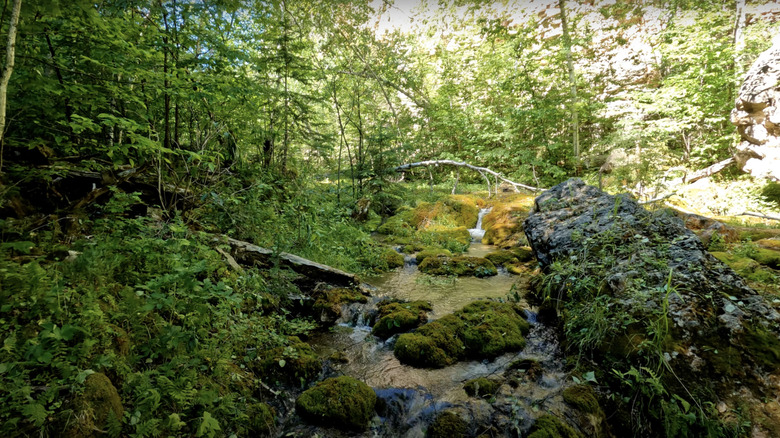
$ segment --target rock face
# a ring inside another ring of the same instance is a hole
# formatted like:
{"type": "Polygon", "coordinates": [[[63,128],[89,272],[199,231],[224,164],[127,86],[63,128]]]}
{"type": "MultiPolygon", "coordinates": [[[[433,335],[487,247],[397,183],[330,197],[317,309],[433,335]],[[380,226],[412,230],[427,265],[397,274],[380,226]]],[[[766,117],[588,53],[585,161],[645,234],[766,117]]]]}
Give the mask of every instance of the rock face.
{"type": "MultiPolygon", "coordinates": [[[[764,298],[753,290],[731,269],[708,253],[698,237],[671,214],[647,212],[627,195],[608,195],[578,179],[571,179],[546,191],[536,199],[534,210],[524,224],[525,233],[546,276],[542,294],[560,308],[568,344],[604,368],[624,372],[655,360],[662,371],[669,369],[675,373],[662,373],[660,378],[669,394],[685,395],[686,388],[695,388],[702,402],[708,397],[728,403],[749,403],[759,397],[778,398],[777,378],[780,368],[780,315],[764,298]]],[[[602,379],[611,379],[606,372],[602,379]]]]}
{"type": "Polygon", "coordinates": [[[777,38],[771,48],[759,56],[747,73],[736,100],[736,106],[731,115],[731,120],[737,127],[742,140],[738,146],[735,158],[740,169],[755,176],[780,181],[780,111],[778,107],[780,103],[780,38],[777,38]]]}

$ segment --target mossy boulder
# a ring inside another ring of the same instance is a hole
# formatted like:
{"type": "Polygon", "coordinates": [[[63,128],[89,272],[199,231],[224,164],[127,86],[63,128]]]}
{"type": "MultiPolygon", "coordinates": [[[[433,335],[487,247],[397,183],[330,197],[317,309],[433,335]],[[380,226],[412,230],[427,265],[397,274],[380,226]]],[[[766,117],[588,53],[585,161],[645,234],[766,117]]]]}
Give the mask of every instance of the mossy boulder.
{"type": "Polygon", "coordinates": [[[413,366],[438,368],[450,365],[460,360],[468,358],[478,359],[493,358],[501,354],[522,349],[525,345],[524,335],[529,331],[529,324],[511,304],[488,301],[475,301],[454,313],[423,325],[414,332],[400,335],[395,345],[394,352],[397,358],[402,362],[413,366]]]}
{"type": "Polygon", "coordinates": [[[508,379],[510,384],[515,387],[522,381],[534,381],[543,375],[543,369],[540,363],[533,359],[520,359],[511,363],[504,373],[504,377],[508,379]]]}
{"type": "Polygon", "coordinates": [[[495,245],[505,249],[527,244],[527,240],[523,231],[522,224],[523,219],[527,216],[534,202],[533,195],[516,194],[505,196],[493,203],[492,210],[483,219],[483,226],[486,231],[481,243],[495,245]]]}
{"type": "Polygon", "coordinates": [[[459,252],[463,251],[467,248],[471,241],[471,236],[467,228],[463,226],[453,228],[440,226],[431,226],[418,232],[419,240],[427,245],[435,245],[459,252]]]}
{"type": "Polygon", "coordinates": [[[485,258],[492,262],[495,266],[503,266],[509,263],[515,263],[519,262],[519,261],[513,252],[508,250],[500,250],[486,255],[485,258]]]}
{"type": "Polygon", "coordinates": [[[418,229],[423,229],[433,225],[448,227],[461,227],[470,228],[476,225],[478,218],[479,210],[477,206],[477,202],[472,198],[460,195],[454,195],[436,203],[421,202],[411,211],[409,222],[412,226],[418,229]]]}
{"type": "Polygon", "coordinates": [[[335,322],[341,315],[341,308],[343,304],[359,302],[363,303],[367,302],[367,297],[357,290],[349,288],[332,288],[318,291],[313,294],[314,299],[313,310],[315,315],[317,315],[322,322],[335,322]]]}
{"type": "Polygon", "coordinates": [[[88,376],[84,383],[84,392],[73,401],[73,409],[75,413],[72,420],[67,424],[64,436],[70,438],[76,438],[95,437],[100,435],[99,431],[104,430],[109,418],[113,417],[117,421],[121,421],[124,413],[124,409],[118,392],[108,377],[102,373],[95,373],[88,376]]]}
{"type": "Polygon", "coordinates": [[[404,260],[404,256],[396,251],[390,248],[388,248],[383,254],[383,258],[389,269],[395,269],[393,268],[403,267],[405,262],[404,260]]]}
{"type": "Polygon", "coordinates": [[[565,402],[571,406],[587,414],[599,414],[602,412],[593,389],[587,385],[576,385],[565,388],[562,394],[565,402]]]}
{"type": "Polygon", "coordinates": [[[381,338],[387,338],[397,333],[405,332],[424,324],[427,320],[427,312],[432,310],[431,303],[424,301],[403,302],[391,301],[385,301],[377,304],[378,312],[378,318],[372,329],[372,334],[381,338]]]}
{"type": "Polygon", "coordinates": [[[483,377],[478,378],[467,381],[464,385],[464,391],[471,397],[489,398],[496,394],[501,385],[501,382],[483,377]]]}
{"type": "Polygon", "coordinates": [[[760,247],[780,251],[780,238],[768,238],[766,239],[762,239],[754,243],[760,247]]]}
{"type": "Polygon", "coordinates": [[[448,257],[452,257],[452,252],[446,249],[440,248],[434,248],[432,249],[426,249],[418,252],[415,257],[418,263],[421,263],[425,258],[443,256],[448,257]]]}
{"type": "Polygon", "coordinates": [[[247,407],[247,416],[249,417],[250,431],[254,434],[258,434],[262,436],[266,436],[274,429],[276,422],[274,409],[266,403],[255,403],[247,407]]]}
{"type": "Polygon", "coordinates": [[[550,414],[546,414],[538,418],[531,428],[529,432],[528,438],[582,438],[581,434],[577,433],[574,429],[559,418],[550,414]]]}
{"type": "Polygon", "coordinates": [[[466,436],[468,428],[468,423],[456,413],[451,411],[445,411],[440,413],[429,427],[427,431],[427,438],[460,438],[466,436]]]}
{"type": "Polygon", "coordinates": [[[408,212],[403,212],[389,218],[381,225],[377,229],[377,233],[384,235],[389,235],[403,237],[408,237],[412,235],[415,229],[408,223],[409,216],[408,212]]]}
{"type": "Polygon", "coordinates": [[[259,363],[257,370],[261,375],[281,382],[296,383],[313,380],[320,374],[322,367],[322,362],[310,345],[302,341],[297,337],[292,336],[288,338],[287,346],[280,346],[260,354],[259,363]]]}
{"type": "Polygon", "coordinates": [[[497,270],[495,265],[486,258],[465,256],[457,257],[429,257],[423,260],[418,267],[421,272],[431,275],[446,275],[483,277],[497,275],[497,270]]]}
{"type": "Polygon", "coordinates": [[[521,263],[528,262],[534,259],[533,251],[530,247],[524,246],[519,247],[515,247],[510,250],[521,263]]]}
{"type": "Polygon", "coordinates": [[[422,325],[416,332],[401,334],[394,345],[394,355],[403,363],[418,367],[441,368],[455,363],[463,357],[465,347],[459,335],[463,326],[462,321],[453,315],[448,315],[438,320],[422,325]]]}
{"type": "Polygon", "coordinates": [[[318,383],[313,387],[303,392],[296,401],[296,410],[300,416],[310,422],[321,425],[355,431],[361,431],[366,430],[374,414],[377,397],[373,389],[364,383],[351,377],[345,376],[330,378],[318,383]]]}

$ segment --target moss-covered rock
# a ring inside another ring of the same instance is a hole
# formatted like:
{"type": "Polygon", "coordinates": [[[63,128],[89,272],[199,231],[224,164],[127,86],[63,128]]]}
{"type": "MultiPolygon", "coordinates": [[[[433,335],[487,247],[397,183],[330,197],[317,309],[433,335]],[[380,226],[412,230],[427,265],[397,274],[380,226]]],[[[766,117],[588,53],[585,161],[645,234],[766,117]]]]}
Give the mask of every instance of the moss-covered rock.
{"type": "Polygon", "coordinates": [[[774,269],[780,269],[780,251],[776,251],[771,249],[761,248],[757,248],[756,251],[749,254],[750,257],[759,263],[774,269]]]}
{"type": "Polygon", "coordinates": [[[581,438],[580,434],[576,432],[573,428],[565,423],[559,418],[555,416],[547,414],[538,418],[530,430],[529,438],[581,438]]]}
{"type": "Polygon", "coordinates": [[[471,241],[471,236],[468,230],[465,226],[455,227],[431,226],[422,230],[418,233],[420,241],[427,245],[435,245],[459,252],[461,252],[467,248],[471,241]]]}
{"type": "Polygon", "coordinates": [[[600,414],[601,410],[594,391],[589,385],[575,385],[564,389],[563,394],[564,401],[573,407],[587,414],[600,414]]]}
{"type": "Polygon", "coordinates": [[[349,430],[359,431],[366,430],[374,413],[377,398],[373,389],[364,383],[348,376],[341,376],[324,380],[301,394],[296,401],[296,410],[301,417],[312,423],[349,430]]]}
{"type": "Polygon", "coordinates": [[[319,317],[320,321],[327,322],[332,322],[338,319],[341,315],[341,308],[343,304],[358,302],[363,303],[367,302],[367,297],[357,290],[349,288],[333,288],[315,292],[313,296],[315,300],[313,306],[314,313],[319,317]]]}
{"type": "Polygon", "coordinates": [[[521,381],[534,381],[543,375],[543,369],[540,363],[533,359],[520,359],[511,363],[503,375],[509,380],[510,385],[516,387],[521,381]]]}
{"type": "Polygon", "coordinates": [[[465,347],[459,335],[463,327],[463,322],[453,315],[448,315],[438,320],[430,322],[422,326],[415,333],[407,333],[400,335],[395,344],[394,351],[395,356],[403,363],[419,367],[441,368],[455,363],[463,357],[465,347]]]}
{"type": "Polygon", "coordinates": [[[394,352],[400,362],[420,367],[441,367],[449,365],[466,358],[482,359],[495,357],[506,352],[519,350],[525,347],[524,335],[529,331],[529,324],[511,304],[488,301],[476,301],[452,314],[422,326],[414,332],[400,335],[395,345],[394,352]]]}
{"type": "Polygon", "coordinates": [[[483,277],[497,275],[497,270],[495,265],[485,258],[465,256],[457,257],[427,257],[419,266],[419,270],[424,273],[431,275],[446,275],[483,277]]]}
{"type": "Polygon", "coordinates": [[[533,252],[531,248],[526,246],[522,246],[520,247],[516,247],[511,249],[511,251],[519,261],[523,263],[533,260],[534,258],[533,252]]]}
{"type": "Polygon", "coordinates": [[[527,215],[533,205],[534,199],[533,195],[517,194],[506,195],[493,203],[491,211],[483,219],[483,226],[486,231],[481,243],[494,245],[504,248],[510,248],[528,244],[522,228],[522,221],[527,215]]]}
{"type": "Polygon", "coordinates": [[[525,340],[524,336],[530,329],[529,323],[520,315],[515,307],[509,304],[486,301],[474,301],[455,313],[465,324],[462,335],[468,356],[476,358],[493,358],[506,352],[520,350],[525,347],[525,340]]]}
{"type": "Polygon", "coordinates": [[[250,430],[253,434],[258,434],[262,436],[267,436],[274,429],[276,422],[274,411],[272,407],[265,403],[255,403],[248,406],[247,410],[247,414],[249,418],[250,430]]]}
{"type": "Polygon", "coordinates": [[[84,383],[84,392],[73,401],[73,409],[75,413],[72,420],[68,423],[64,432],[64,436],[70,438],[80,438],[100,436],[100,431],[104,429],[110,417],[117,421],[121,421],[124,410],[118,391],[107,376],[102,373],[95,373],[88,376],[84,383]]]}
{"type": "Polygon", "coordinates": [[[431,303],[424,301],[402,302],[388,301],[377,303],[378,313],[378,318],[372,329],[372,334],[381,338],[387,338],[397,333],[405,332],[424,324],[427,320],[427,312],[432,310],[431,303]]]}
{"type": "Polygon", "coordinates": [[[408,237],[412,235],[415,229],[409,224],[408,220],[409,216],[408,212],[403,212],[389,218],[381,225],[377,229],[377,233],[385,235],[390,235],[402,237],[408,237]]]}
{"type": "Polygon", "coordinates": [[[431,249],[427,249],[420,251],[416,254],[416,259],[418,263],[421,263],[425,258],[442,256],[447,257],[452,257],[451,251],[441,248],[433,248],[431,249]]]}
{"type": "Polygon", "coordinates": [[[261,353],[258,360],[257,371],[263,376],[283,382],[298,383],[315,379],[321,371],[323,364],[310,345],[295,337],[288,337],[288,345],[278,347],[261,353]]]}
{"type": "Polygon", "coordinates": [[[388,248],[383,254],[383,258],[389,269],[392,269],[404,266],[404,256],[396,251],[390,248],[388,248]]]}
{"type": "Polygon", "coordinates": [[[501,250],[494,252],[487,255],[484,257],[497,266],[503,266],[509,263],[515,263],[519,262],[519,261],[513,252],[508,250],[501,250]]]}
{"type": "Polygon", "coordinates": [[[766,239],[762,239],[754,243],[760,247],[780,251],[780,238],[768,238],[766,239]]]}
{"type": "Polygon", "coordinates": [[[468,423],[456,413],[451,411],[444,411],[439,414],[427,430],[427,438],[458,438],[465,437],[468,429],[468,423]]]}
{"type": "Polygon", "coordinates": [[[467,381],[464,385],[465,392],[471,397],[489,398],[496,394],[501,385],[501,382],[483,377],[478,378],[467,381]]]}

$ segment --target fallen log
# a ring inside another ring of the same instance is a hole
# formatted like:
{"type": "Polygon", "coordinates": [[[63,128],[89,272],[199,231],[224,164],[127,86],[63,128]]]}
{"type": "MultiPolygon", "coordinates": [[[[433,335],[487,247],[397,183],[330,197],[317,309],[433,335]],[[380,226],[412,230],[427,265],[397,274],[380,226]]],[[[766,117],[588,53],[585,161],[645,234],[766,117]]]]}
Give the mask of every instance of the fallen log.
{"type": "Polygon", "coordinates": [[[315,280],[341,286],[360,286],[360,282],[357,276],[326,265],[321,264],[286,252],[276,253],[271,250],[246,242],[227,237],[227,243],[231,246],[233,257],[241,263],[249,265],[257,263],[267,266],[273,265],[277,256],[280,265],[291,269],[295,272],[315,280]]]}
{"type": "Polygon", "coordinates": [[[411,163],[406,164],[392,168],[390,171],[395,172],[405,172],[415,167],[422,167],[444,165],[464,167],[477,171],[487,180],[488,186],[488,191],[490,191],[490,182],[485,174],[493,175],[495,178],[512,185],[517,192],[518,187],[535,192],[539,192],[546,189],[530,186],[512,181],[504,177],[499,173],[485,167],[475,166],[464,162],[460,162],[452,160],[429,160],[419,162],[411,163]]]}

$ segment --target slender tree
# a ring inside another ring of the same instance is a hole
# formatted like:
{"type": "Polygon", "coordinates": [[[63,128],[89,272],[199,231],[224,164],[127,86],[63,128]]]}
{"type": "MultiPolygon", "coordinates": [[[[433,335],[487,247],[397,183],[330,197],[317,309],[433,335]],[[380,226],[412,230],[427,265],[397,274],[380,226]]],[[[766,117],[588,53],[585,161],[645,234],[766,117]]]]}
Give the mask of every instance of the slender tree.
{"type": "Polygon", "coordinates": [[[17,30],[21,6],[21,0],[15,0],[13,6],[7,40],[6,57],[6,62],[0,78],[0,174],[2,174],[4,147],[4,136],[6,121],[6,111],[7,91],[10,78],[14,68],[15,46],[17,30]]]}
{"type": "Polygon", "coordinates": [[[570,85],[570,100],[571,98],[570,108],[572,120],[571,124],[573,131],[573,150],[576,162],[579,164],[580,156],[579,131],[579,123],[577,107],[578,99],[576,80],[574,69],[573,58],[571,49],[572,45],[566,17],[565,4],[565,0],[559,0],[559,6],[561,14],[562,36],[564,50],[567,60],[568,70],[568,74],[570,85]]]}

